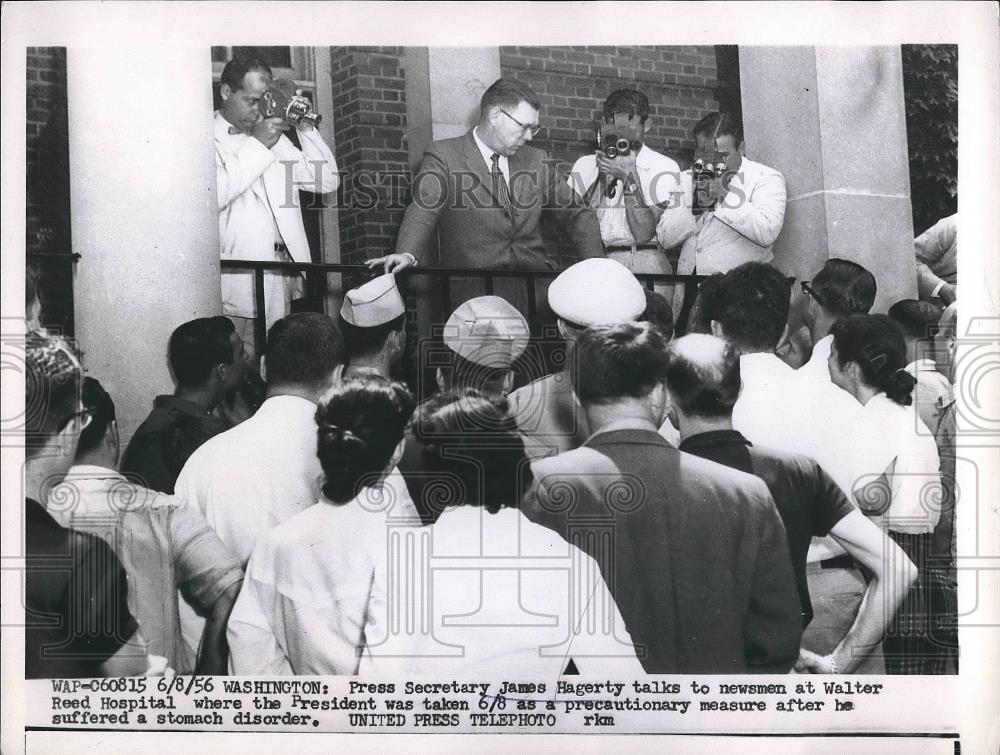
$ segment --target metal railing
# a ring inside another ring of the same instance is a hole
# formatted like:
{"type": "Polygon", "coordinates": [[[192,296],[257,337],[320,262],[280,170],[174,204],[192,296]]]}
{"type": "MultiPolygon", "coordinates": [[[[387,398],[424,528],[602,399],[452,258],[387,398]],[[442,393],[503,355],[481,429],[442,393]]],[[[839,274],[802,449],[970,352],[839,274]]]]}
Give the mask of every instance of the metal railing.
{"type": "MultiPolygon", "coordinates": [[[[536,281],[555,278],[560,271],[493,269],[479,269],[444,267],[415,266],[404,269],[397,277],[403,297],[412,294],[409,283],[410,278],[421,277],[433,279],[437,284],[434,297],[441,303],[440,322],[444,323],[452,311],[451,278],[482,279],[485,295],[493,294],[496,278],[523,280],[528,292],[526,317],[533,332],[537,329],[539,306],[536,297],[536,281]]],[[[264,344],[266,336],[264,275],[266,271],[303,272],[309,278],[315,275],[341,274],[354,277],[357,285],[381,273],[380,267],[373,270],[362,264],[280,262],[223,259],[221,265],[224,271],[248,270],[253,272],[255,307],[254,330],[257,343],[264,344]]],[[[694,275],[636,274],[637,278],[651,291],[656,284],[683,286],[683,311],[689,310],[697,292],[697,285],[706,276],[694,275]]],[[[307,283],[306,291],[315,291],[315,287],[307,283]]]]}

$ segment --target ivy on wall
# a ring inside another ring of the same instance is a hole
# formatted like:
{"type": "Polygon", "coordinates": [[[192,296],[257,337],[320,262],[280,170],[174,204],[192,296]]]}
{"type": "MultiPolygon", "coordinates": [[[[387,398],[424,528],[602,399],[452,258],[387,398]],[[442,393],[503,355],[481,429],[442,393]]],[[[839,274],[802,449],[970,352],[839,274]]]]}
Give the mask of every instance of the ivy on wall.
{"type": "Polygon", "coordinates": [[[958,45],[902,45],[903,75],[914,234],[918,235],[941,218],[957,212],[958,166],[958,45]]]}

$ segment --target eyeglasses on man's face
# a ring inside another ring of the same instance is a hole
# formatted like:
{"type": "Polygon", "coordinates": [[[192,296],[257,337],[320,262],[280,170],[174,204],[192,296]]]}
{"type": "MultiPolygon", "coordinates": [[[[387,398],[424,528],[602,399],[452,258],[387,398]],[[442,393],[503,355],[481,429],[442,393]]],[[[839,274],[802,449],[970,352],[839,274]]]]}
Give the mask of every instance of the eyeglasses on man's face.
{"type": "Polygon", "coordinates": [[[823,300],[810,285],[809,286],[810,281],[801,281],[800,286],[803,292],[808,296],[815,300],[818,304],[823,305],[823,300]]]}
{"type": "Polygon", "coordinates": [[[540,126],[524,124],[502,108],[498,108],[501,112],[509,118],[521,128],[524,135],[530,134],[533,137],[537,136],[542,129],[540,126]]]}

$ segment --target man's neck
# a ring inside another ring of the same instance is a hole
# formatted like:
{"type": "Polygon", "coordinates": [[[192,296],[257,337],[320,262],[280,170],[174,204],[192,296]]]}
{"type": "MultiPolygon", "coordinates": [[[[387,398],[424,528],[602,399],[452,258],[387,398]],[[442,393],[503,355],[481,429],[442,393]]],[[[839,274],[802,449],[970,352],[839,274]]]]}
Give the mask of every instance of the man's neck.
{"type": "Polygon", "coordinates": [[[631,400],[613,404],[597,404],[583,405],[591,433],[595,433],[618,429],[648,429],[655,432],[659,430],[649,409],[641,402],[631,400]]]}
{"type": "Polygon", "coordinates": [[[345,376],[368,372],[375,372],[383,376],[388,376],[391,365],[391,361],[388,354],[382,351],[373,354],[359,355],[352,357],[348,366],[345,372],[345,376]]]}
{"type": "Polygon", "coordinates": [[[693,436],[708,432],[732,430],[733,428],[731,415],[723,417],[710,417],[688,416],[677,410],[680,437],[682,441],[693,436]]]}
{"type": "Polygon", "coordinates": [[[99,448],[82,454],[78,454],[74,462],[74,466],[93,466],[111,470],[117,472],[118,461],[116,455],[109,449],[103,448],[99,448]]]}
{"type": "Polygon", "coordinates": [[[281,396],[292,396],[304,399],[315,404],[319,398],[318,392],[314,388],[292,384],[281,384],[277,385],[268,385],[266,389],[265,400],[281,396]]]}
{"type": "Polygon", "coordinates": [[[810,334],[814,345],[830,334],[831,329],[837,320],[833,317],[825,314],[818,315],[809,326],[810,334]]]}
{"type": "Polygon", "coordinates": [[[922,357],[925,358],[930,358],[934,355],[928,350],[921,350],[919,347],[920,343],[917,339],[905,338],[906,352],[906,360],[908,365],[913,363],[922,357]]]}
{"type": "Polygon", "coordinates": [[[493,141],[488,128],[483,123],[479,123],[474,127],[474,131],[479,140],[490,150],[495,153],[498,151],[492,142],[493,141]]]}
{"type": "Polygon", "coordinates": [[[174,393],[175,398],[193,403],[205,410],[207,412],[214,408],[218,403],[221,397],[220,393],[208,386],[192,388],[178,386],[174,393]]]}

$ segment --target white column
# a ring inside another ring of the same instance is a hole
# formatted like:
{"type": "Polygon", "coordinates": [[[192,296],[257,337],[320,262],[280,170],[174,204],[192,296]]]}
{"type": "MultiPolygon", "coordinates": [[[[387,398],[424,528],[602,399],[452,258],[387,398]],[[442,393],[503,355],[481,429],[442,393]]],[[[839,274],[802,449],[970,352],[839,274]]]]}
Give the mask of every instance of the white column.
{"type": "Polygon", "coordinates": [[[432,139],[437,140],[463,135],[478,122],[480,100],[486,89],[501,76],[499,47],[472,48],[468,47],[454,47],[440,48],[430,47],[428,51],[432,129],[432,139]]]}
{"type": "Polygon", "coordinates": [[[67,54],[72,230],[75,251],[80,253],[75,283],[75,326],[89,375],[98,378],[116,401],[120,429],[125,442],[150,410],[154,396],[174,390],[166,357],[170,332],[187,320],[221,313],[219,249],[212,123],[212,72],[208,47],[179,47],[177,40],[146,35],[131,44],[126,39],[100,47],[69,47],[67,54]]]}
{"type": "Polygon", "coordinates": [[[774,248],[776,266],[800,278],[810,278],[830,256],[849,259],[871,270],[879,285],[874,311],[883,312],[898,299],[915,297],[916,285],[901,58],[900,47],[748,47],[740,47],[740,76],[747,157],[775,167],[785,175],[788,197],[784,226],[774,248]]]}

